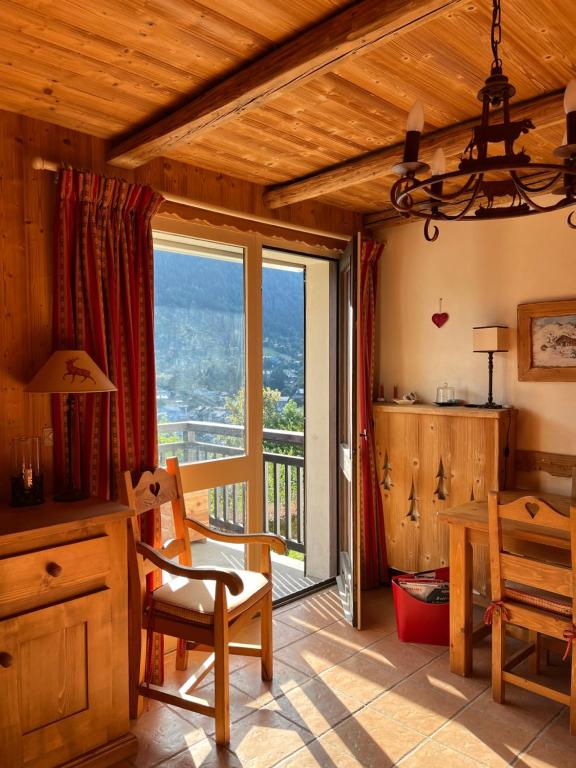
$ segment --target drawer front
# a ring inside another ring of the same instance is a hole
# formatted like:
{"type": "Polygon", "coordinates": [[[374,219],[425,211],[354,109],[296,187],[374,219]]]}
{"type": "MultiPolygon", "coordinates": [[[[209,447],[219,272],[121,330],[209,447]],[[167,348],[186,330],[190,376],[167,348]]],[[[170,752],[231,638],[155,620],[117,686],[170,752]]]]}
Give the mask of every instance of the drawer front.
{"type": "Polygon", "coordinates": [[[0,615],[6,615],[67,597],[74,593],[76,587],[81,588],[85,583],[101,584],[110,570],[110,543],[107,534],[91,538],[63,544],[26,553],[0,558],[0,615]]]}

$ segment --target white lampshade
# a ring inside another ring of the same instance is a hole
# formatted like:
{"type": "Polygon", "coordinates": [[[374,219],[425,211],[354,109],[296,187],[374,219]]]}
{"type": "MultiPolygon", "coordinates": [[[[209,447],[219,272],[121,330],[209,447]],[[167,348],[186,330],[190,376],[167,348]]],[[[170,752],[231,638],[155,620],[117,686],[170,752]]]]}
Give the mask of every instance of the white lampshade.
{"type": "Polygon", "coordinates": [[[416,131],[421,133],[423,131],[424,123],[424,110],[421,101],[416,101],[409,113],[407,120],[406,131],[416,131]]]}
{"type": "Polygon", "coordinates": [[[473,329],[473,352],[487,352],[508,351],[509,345],[509,328],[501,326],[490,326],[486,327],[477,327],[473,329]]]}
{"type": "Polygon", "coordinates": [[[564,93],[564,109],[567,114],[576,111],[576,79],[572,78],[568,83],[564,93]]]}
{"type": "Polygon", "coordinates": [[[40,393],[88,393],[117,391],[116,387],[100,369],[88,354],[82,350],[62,350],[55,351],[26,387],[24,391],[40,393]]]}

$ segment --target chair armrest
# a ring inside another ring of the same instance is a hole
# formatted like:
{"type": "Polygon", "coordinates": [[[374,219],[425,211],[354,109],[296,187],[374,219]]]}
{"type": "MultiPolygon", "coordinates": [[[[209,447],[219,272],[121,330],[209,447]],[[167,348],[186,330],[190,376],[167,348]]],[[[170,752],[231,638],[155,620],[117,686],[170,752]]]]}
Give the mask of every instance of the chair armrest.
{"type": "Polygon", "coordinates": [[[137,552],[163,570],[177,577],[183,577],[192,580],[212,580],[223,583],[229,590],[232,595],[239,595],[243,590],[243,583],[241,578],[238,574],[231,570],[214,567],[209,568],[184,566],[174,563],[166,558],[151,546],[142,542],[136,542],[136,548],[137,552]]]}
{"type": "Polygon", "coordinates": [[[246,534],[224,533],[217,531],[190,517],[185,517],[184,521],[186,525],[201,534],[214,540],[225,542],[244,544],[248,544],[252,543],[265,545],[279,554],[285,554],[287,548],[285,539],[281,536],[269,533],[253,534],[246,534]]]}

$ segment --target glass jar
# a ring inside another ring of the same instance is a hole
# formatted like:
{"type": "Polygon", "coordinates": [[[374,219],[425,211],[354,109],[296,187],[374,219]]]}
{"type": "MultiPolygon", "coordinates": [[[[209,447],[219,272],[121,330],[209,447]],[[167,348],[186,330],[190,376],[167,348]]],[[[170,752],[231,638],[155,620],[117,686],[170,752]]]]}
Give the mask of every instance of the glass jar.
{"type": "Polygon", "coordinates": [[[12,457],[11,464],[11,505],[18,507],[36,505],[44,502],[43,491],[43,480],[40,468],[40,437],[20,437],[12,439],[11,448],[12,457]]]}
{"type": "Polygon", "coordinates": [[[436,402],[439,404],[444,404],[453,402],[455,399],[455,388],[450,386],[445,382],[442,386],[438,386],[437,389],[436,402]]]}

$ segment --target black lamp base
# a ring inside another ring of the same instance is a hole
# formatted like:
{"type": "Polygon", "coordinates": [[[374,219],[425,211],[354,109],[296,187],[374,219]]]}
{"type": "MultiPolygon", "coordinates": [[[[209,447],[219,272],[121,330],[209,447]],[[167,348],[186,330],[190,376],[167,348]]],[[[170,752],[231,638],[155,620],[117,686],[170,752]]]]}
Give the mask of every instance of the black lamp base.
{"type": "Polygon", "coordinates": [[[494,403],[492,394],[493,390],[493,351],[488,351],[488,400],[483,404],[467,404],[466,407],[472,408],[491,409],[495,410],[504,408],[501,404],[494,403]]]}
{"type": "Polygon", "coordinates": [[[65,491],[61,493],[57,494],[53,497],[55,501],[60,502],[74,502],[84,500],[89,498],[89,494],[81,489],[70,488],[65,491]]]}

